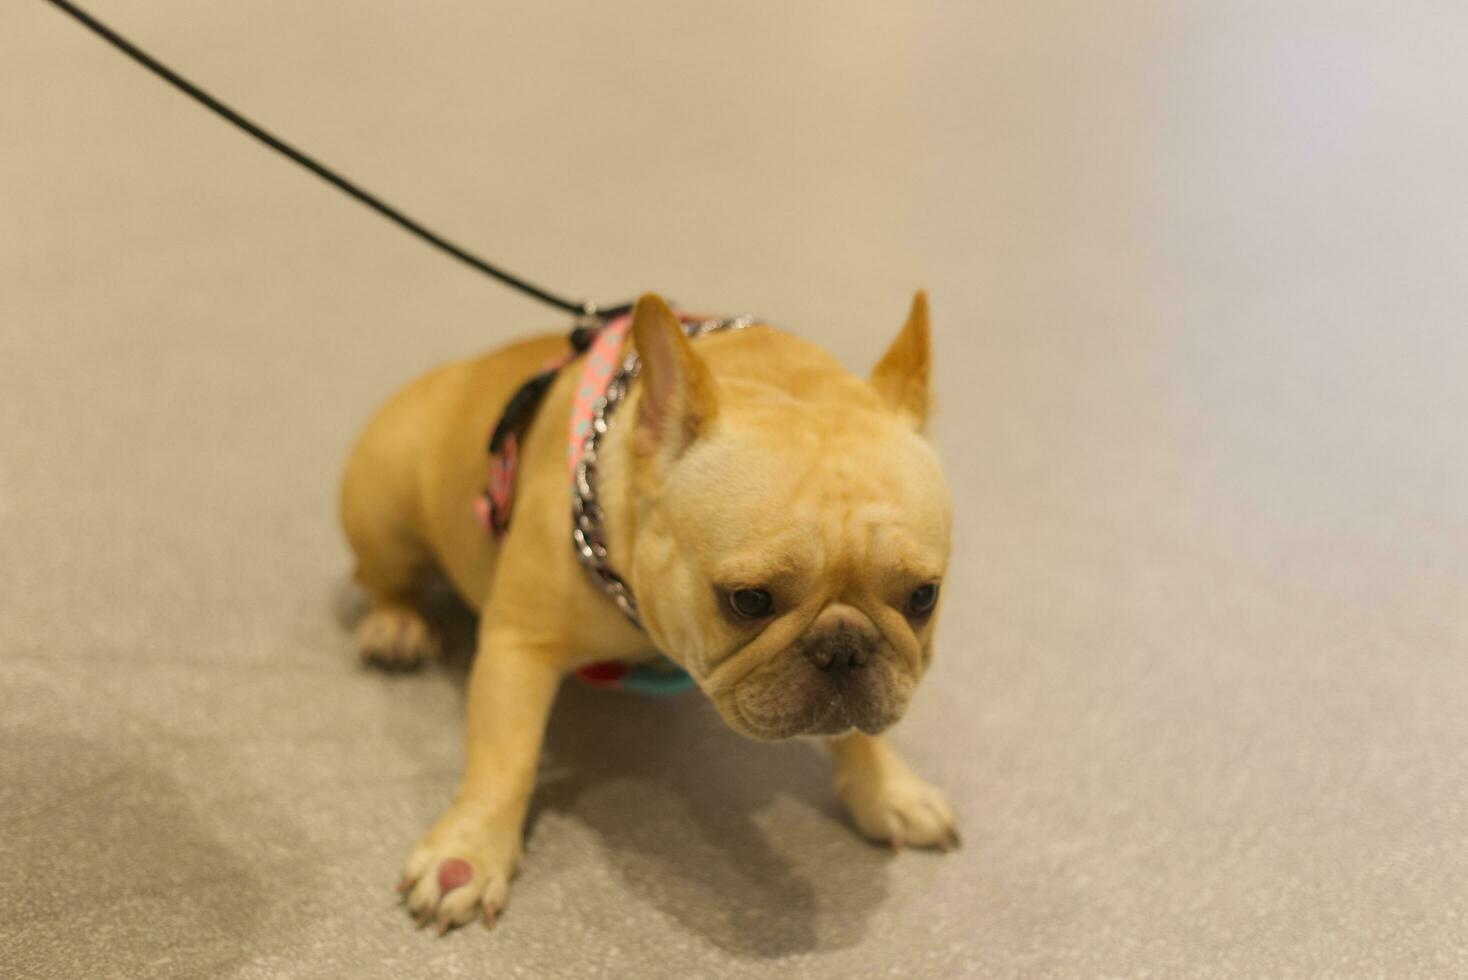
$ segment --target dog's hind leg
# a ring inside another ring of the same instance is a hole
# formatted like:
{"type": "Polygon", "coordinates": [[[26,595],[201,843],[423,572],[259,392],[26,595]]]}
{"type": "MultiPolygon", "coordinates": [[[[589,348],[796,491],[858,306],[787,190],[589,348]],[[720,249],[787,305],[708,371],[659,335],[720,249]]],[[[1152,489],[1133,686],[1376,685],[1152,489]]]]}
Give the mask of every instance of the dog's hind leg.
{"type": "Polygon", "coordinates": [[[441,643],[420,610],[419,589],[432,569],[410,553],[411,549],[392,546],[384,550],[374,550],[368,558],[359,550],[354,578],[364,587],[370,599],[370,607],[356,627],[356,636],[359,655],[364,662],[391,670],[410,669],[441,653],[441,643]]]}
{"type": "Polygon", "coordinates": [[[355,558],[354,578],[366,591],[371,606],[356,627],[358,650],[363,661],[390,669],[409,669],[440,652],[441,644],[421,614],[419,590],[434,571],[434,561],[414,517],[419,511],[412,461],[411,427],[404,424],[409,407],[400,396],[389,403],[370,423],[351,454],[343,479],[340,501],[341,523],[355,558]]]}

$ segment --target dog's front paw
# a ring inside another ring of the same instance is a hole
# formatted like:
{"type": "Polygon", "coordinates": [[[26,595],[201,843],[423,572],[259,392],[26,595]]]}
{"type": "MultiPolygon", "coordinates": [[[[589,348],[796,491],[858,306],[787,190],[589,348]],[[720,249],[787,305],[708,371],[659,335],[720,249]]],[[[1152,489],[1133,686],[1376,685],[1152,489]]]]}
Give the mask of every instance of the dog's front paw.
{"type": "Polygon", "coordinates": [[[444,815],[411,853],[399,889],[420,928],[434,922],[440,935],[480,915],[490,927],[506,903],[510,880],[513,876],[520,851],[520,826],[508,827],[468,807],[457,804],[444,815]]]}
{"type": "Polygon", "coordinates": [[[862,834],[875,841],[889,843],[895,850],[907,845],[936,848],[946,851],[961,846],[955,816],[944,794],[895,758],[888,758],[881,766],[863,766],[838,775],[836,792],[862,834]]]}
{"type": "Polygon", "coordinates": [[[359,652],[362,661],[390,670],[404,670],[416,667],[426,659],[436,657],[439,652],[439,641],[421,615],[413,608],[400,604],[385,604],[371,609],[358,625],[356,633],[359,652]]]}

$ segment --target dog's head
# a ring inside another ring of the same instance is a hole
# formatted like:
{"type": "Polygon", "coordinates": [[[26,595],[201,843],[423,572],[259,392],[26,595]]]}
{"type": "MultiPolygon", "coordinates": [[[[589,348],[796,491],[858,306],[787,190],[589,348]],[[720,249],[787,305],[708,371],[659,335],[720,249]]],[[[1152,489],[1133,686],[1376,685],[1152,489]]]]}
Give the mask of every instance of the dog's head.
{"type": "Polygon", "coordinates": [[[928,410],[929,340],[926,299],[918,293],[906,324],[867,381],[844,373],[822,352],[763,328],[699,340],[700,357],[662,300],[643,296],[634,313],[633,334],[643,365],[629,445],[634,523],[630,577],[646,627],[660,648],[692,674],[733,728],[756,738],[880,731],[899,719],[930,660],[934,626],[949,549],[950,502],[936,457],[921,432],[928,410]]]}

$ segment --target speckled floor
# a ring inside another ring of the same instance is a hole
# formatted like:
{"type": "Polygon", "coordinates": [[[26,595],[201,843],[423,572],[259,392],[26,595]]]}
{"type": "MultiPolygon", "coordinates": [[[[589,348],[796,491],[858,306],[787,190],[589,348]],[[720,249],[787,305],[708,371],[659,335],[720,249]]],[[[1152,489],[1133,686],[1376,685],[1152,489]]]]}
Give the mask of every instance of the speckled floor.
{"type": "Polygon", "coordinates": [[[568,687],[553,722],[522,874],[501,926],[437,938],[414,931],[391,891],[406,851],[451,795],[459,767],[463,663],[396,678],[359,669],[337,613],[347,561],[332,514],[338,468],[353,432],[378,400],[416,371],[558,320],[460,269],[221,126],[37,1],[0,6],[0,975],[11,977],[1251,977],[1468,975],[1468,187],[1468,7],[1429,3],[711,4],[226,3],[93,1],[90,6],[243,108],[452,234],[546,284],[611,300],[653,287],[700,308],[756,311],[820,341],[863,370],[898,325],[913,286],[932,290],[939,361],[940,442],[959,504],[956,555],[936,667],[895,739],[959,806],[967,847],[954,855],[889,854],[855,839],[831,801],[826,763],[810,746],[745,744],[696,699],[660,704],[568,687]]]}

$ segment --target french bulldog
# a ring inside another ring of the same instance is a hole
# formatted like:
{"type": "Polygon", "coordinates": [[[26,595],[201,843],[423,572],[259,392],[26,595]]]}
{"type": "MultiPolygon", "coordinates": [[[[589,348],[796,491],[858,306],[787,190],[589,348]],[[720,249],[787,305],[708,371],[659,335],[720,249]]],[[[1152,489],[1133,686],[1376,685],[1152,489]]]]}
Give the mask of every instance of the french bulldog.
{"type": "Polygon", "coordinates": [[[642,370],[603,436],[596,456],[608,562],[636,596],[642,629],[624,614],[582,568],[572,548],[567,436],[578,373],[573,363],[554,380],[521,444],[514,519],[500,540],[484,533],[473,512],[488,477],[484,438],[513,391],[567,348],[562,337],[542,337],[432,371],[401,390],[370,420],[349,457],[340,497],[341,521],[371,606],[356,630],[363,659],[400,667],[437,655],[439,642],[414,599],[425,575],[441,572],[480,618],[468,684],[466,769],[457,797],[408,857],[401,887],[412,915],[442,932],[480,916],[490,925],[507,902],[548,715],[563,677],[595,661],[639,662],[663,655],[687,671],[730,728],[758,740],[820,736],[833,756],[835,790],[859,832],[879,842],[946,849],[957,844],[954,814],[941,792],[915,774],[880,734],[901,717],[930,660],[950,542],[951,504],[936,454],[922,433],[929,409],[930,339],[926,297],[919,291],[903,328],[867,379],[851,375],[821,348],[766,324],[689,339],[680,321],[658,295],[643,295],[633,309],[629,341],[642,370]]]}

